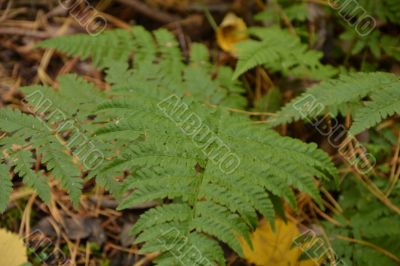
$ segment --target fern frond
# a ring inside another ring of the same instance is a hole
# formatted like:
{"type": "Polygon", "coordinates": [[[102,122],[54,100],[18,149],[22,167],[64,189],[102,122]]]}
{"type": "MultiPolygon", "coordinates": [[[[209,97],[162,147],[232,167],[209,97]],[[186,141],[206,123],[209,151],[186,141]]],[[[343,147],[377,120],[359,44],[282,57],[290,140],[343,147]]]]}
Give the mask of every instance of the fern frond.
{"type": "Polygon", "coordinates": [[[237,45],[239,61],[233,77],[237,79],[240,75],[256,66],[261,65],[272,71],[280,71],[287,75],[298,77],[308,77],[312,79],[324,79],[333,76],[336,72],[332,67],[326,66],[319,62],[322,57],[322,53],[313,50],[309,50],[306,45],[301,43],[300,39],[285,30],[275,27],[270,28],[254,28],[250,29],[250,34],[261,40],[249,40],[241,42],[237,45]]]}

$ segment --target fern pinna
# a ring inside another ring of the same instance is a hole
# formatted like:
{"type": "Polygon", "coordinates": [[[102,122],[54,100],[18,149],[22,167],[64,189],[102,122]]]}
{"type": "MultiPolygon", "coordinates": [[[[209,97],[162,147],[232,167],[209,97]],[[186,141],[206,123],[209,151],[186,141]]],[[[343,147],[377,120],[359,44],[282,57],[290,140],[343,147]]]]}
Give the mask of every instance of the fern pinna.
{"type": "MultiPolygon", "coordinates": [[[[103,163],[91,168],[82,166],[82,154],[77,147],[68,144],[74,131],[67,127],[60,128],[60,119],[54,119],[50,108],[32,115],[9,109],[0,111],[1,129],[6,135],[0,143],[9,152],[3,160],[0,171],[4,194],[0,198],[3,208],[11,190],[10,171],[26,178],[26,183],[34,188],[44,200],[48,200],[48,192],[41,192],[42,186],[35,183],[45,179],[44,173],[32,166],[35,159],[47,166],[47,171],[69,191],[74,202],[78,204],[82,186],[81,172],[85,172],[108,190],[121,202],[120,209],[126,209],[136,204],[156,200],[159,205],[143,214],[131,231],[138,236],[136,242],[143,243],[142,252],[161,252],[155,263],[159,265],[225,265],[224,254],[219,240],[242,255],[238,237],[242,236],[249,241],[249,232],[256,227],[257,215],[261,214],[273,222],[275,210],[281,209],[283,199],[296,208],[295,190],[303,191],[319,202],[319,192],[313,178],[330,179],[338,175],[329,157],[314,144],[306,144],[255,124],[250,119],[228,111],[225,106],[239,107],[244,101],[240,82],[231,80],[233,71],[226,67],[215,68],[209,61],[207,49],[199,44],[193,44],[189,62],[184,63],[173,36],[166,31],[159,31],[152,35],[141,28],[134,28],[131,32],[111,31],[100,37],[95,49],[89,50],[91,40],[84,36],[71,37],[70,48],[64,37],[44,42],[41,46],[58,48],[72,55],[90,57],[100,66],[107,69],[106,79],[112,88],[105,92],[95,91],[92,85],[73,75],[60,77],[58,91],[44,86],[27,87],[22,90],[28,94],[38,89],[66,115],[62,120],[72,120],[81,133],[104,155],[103,163]],[[154,47],[154,51],[143,50],[144,44],[154,47]],[[122,182],[113,179],[124,175],[128,175],[122,182]],[[128,49],[121,52],[120,45],[127,45],[128,49]]],[[[28,106],[36,103],[28,97],[28,106]]]]}

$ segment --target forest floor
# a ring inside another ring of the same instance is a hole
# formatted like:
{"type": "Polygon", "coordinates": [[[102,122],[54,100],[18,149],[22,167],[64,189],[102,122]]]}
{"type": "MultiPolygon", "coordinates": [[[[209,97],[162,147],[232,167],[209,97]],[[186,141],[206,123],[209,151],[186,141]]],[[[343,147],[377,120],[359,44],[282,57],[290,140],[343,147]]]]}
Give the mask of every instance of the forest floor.
{"type": "MultiPolygon", "coordinates": [[[[122,211],[116,211],[118,204],[110,195],[99,188],[92,181],[86,182],[78,210],[73,208],[69,199],[51,180],[52,202],[49,207],[41,201],[32,190],[26,188],[19,179],[14,180],[15,189],[12,194],[10,205],[0,219],[0,226],[25,238],[31,247],[43,237],[51,241],[50,250],[42,248],[30,248],[28,255],[32,265],[41,265],[43,257],[55,252],[59,258],[55,265],[60,264],[63,256],[73,265],[132,265],[139,266],[150,265],[157,254],[140,254],[138,246],[132,244],[136,238],[129,236],[129,231],[140,215],[150,208],[156,206],[157,202],[151,202],[122,211]]],[[[74,72],[105,89],[104,73],[94,68],[89,61],[69,57],[52,49],[40,49],[35,46],[41,41],[59,36],[86,32],[85,25],[75,18],[74,13],[62,7],[57,1],[47,0],[0,0],[0,109],[6,106],[23,108],[23,97],[19,87],[35,84],[44,84],[55,85],[58,75],[74,72]]],[[[235,66],[237,59],[234,54],[221,49],[221,40],[217,42],[216,31],[226,15],[232,11],[249,26],[258,25],[253,16],[266,8],[264,1],[256,0],[208,0],[200,1],[178,0],[102,0],[83,2],[77,10],[83,10],[90,4],[107,22],[107,28],[129,29],[134,25],[141,25],[150,31],[163,27],[171,31],[179,41],[183,54],[189,54],[188,48],[192,42],[205,43],[211,52],[215,64],[235,66]]],[[[308,87],[314,82],[307,79],[302,80],[284,79],[279,74],[270,76],[260,67],[245,74],[243,78],[247,87],[247,97],[249,109],[256,112],[265,110],[261,106],[272,83],[279,87],[296,88],[283,90],[280,96],[283,103],[298,94],[298,88],[308,87]]],[[[329,211],[322,211],[309,196],[300,193],[297,198],[298,202],[298,212],[285,205],[288,219],[299,226],[312,224],[314,220],[323,220],[336,224],[329,211]]],[[[341,162],[336,149],[332,148],[324,137],[309,126],[302,124],[278,127],[279,133],[297,138],[307,142],[315,142],[328,153],[336,164],[341,162]]],[[[251,265],[225,247],[227,262],[231,265],[251,265]]],[[[391,155],[380,164],[392,166],[398,164],[398,144],[389,148],[391,155]]],[[[329,206],[337,204],[339,193],[322,191],[324,200],[330,202],[329,206]]],[[[398,119],[394,119],[381,126],[397,132],[398,119]]],[[[396,63],[388,63],[388,69],[393,73],[400,74],[400,65],[396,63]]],[[[316,44],[315,47],[329,54],[329,47],[316,44]]],[[[334,42],[334,36],[327,35],[324,43],[334,42]]],[[[350,167],[340,169],[345,173],[353,171],[350,167]]],[[[360,138],[370,139],[370,135],[362,134],[360,138]]],[[[361,65],[360,60],[356,59],[354,65],[361,65]]],[[[328,55],[324,60],[333,61],[328,55]]],[[[272,106],[269,111],[277,111],[272,106]]],[[[349,124],[344,117],[342,122],[349,124]]],[[[316,26],[310,22],[310,28],[316,26]]]]}

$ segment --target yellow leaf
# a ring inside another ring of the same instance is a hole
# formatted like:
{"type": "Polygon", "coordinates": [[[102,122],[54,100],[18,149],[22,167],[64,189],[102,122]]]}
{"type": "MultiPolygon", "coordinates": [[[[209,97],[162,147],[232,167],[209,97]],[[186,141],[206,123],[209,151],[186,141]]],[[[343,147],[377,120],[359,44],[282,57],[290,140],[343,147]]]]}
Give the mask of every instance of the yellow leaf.
{"type": "Polygon", "coordinates": [[[288,221],[286,225],[284,221],[277,219],[276,222],[276,230],[273,232],[269,223],[264,220],[261,221],[255,232],[253,232],[251,237],[253,245],[253,249],[252,250],[244,239],[240,239],[241,245],[243,249],[245,259],[249,262],[259,266],[315,266],[319,264],[312,260],[306,260],[300,261],[298,260],[303,251],[298,247],[291,248],[294,239],[300,235],[300,233],[296,225],[292,222],[288,221]]]}
{"type": "Polygon", "coordinates": [[[235,53],[235,44],[239,42],[248,38],[247,27],[243,19],[238,17],[232,13],[228,13],[218,28],[216,33],[218,45],[225,51],[232,53],[235,53]]]}
{"type": "Polygon", "coordinates": [[[17,235],[7,231],[3,229],[0,229],[0,265],[9,266],[19,266],[27,262],[26,248],[22,239],[17,235]]]}

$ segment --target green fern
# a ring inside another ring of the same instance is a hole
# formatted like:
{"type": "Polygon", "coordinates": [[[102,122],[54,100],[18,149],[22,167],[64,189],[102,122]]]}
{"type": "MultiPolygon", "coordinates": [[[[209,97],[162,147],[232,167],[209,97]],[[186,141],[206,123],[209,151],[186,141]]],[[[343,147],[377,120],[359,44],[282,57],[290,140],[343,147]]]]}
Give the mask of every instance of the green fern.
{"type": "MultiPolygon", "coordinates": [[[[124,182],[125,192],[134,191],[121,202],[120,209],[124,209],[146,201],[169,199],[171,203],[166,202],[160,206],[145,213],[131,232],[138,234],[137,243],[145,242],[142,252],[163,252],[157,260],[158,265],[174,265],[179,263],[180,257],[187,260],[184,265],[195,264],[198,258],[195,254],[183,255],[181,248],[196,247],[205,258],[213,264],[222,265],[223,253],[211,236],[224,242],[236,252],[242,255],[237,236],[241,235],[248,238],[249,233],[255,226],[258,212],[273,221],[274,213],[274,205],[271,197],[277,196],[286,199],[295,208],[295,197],[289,186],[304,191],[319,202],[319,193],[311,177],[331,178],[338,175],[328,156],[312,145],[307,145],[296,140],[282,137],[272,131],[264,131],[250,124],[250,120],[228,114],[222,109],[211,109],[192,100],[175,96],[167,97],[169,92],[163,91],[154,96],[151,92],[134,92],[101,105],[99,111],[117,114],[108,127],[97,132],[98,138],[105,134],[117,137],[123,132],[126,145],[120,149],[124,155],[117,163],[113,160],[103,168],[106,173],[128,170],[132,175],[124,182]],[[176,119],[187,116],[192,113],[200,117],[202,122],[211,130],[207,133],[214,137],[210,143],[203,137],[192,137],[183,133],[178,124],[166,116],[164,112],[176,115],[176,119]],[[228,149],[240,159],[240,165],[230,173],[221,171],[220,166],[213,158],[218,158],[218,149],[222,143],[226,145],[224,149],[228,149]],[[178,237],[184,240],[185,246],[175,244],[168,232],[173,228],[178,237]],[[174,113],[181,103],[187,104],[189,109],[184,113],[174,113]],[[164,247],[159,243],[168,243],[164,247]]],[[[201,265],[207,265],[206,262],[197,261],[201,265]]]]}
{"type": "Polygon", "coordinates": [[[283,74],[295,77],[307,77],[313,79],[324,79],[333,76],[336,72],[333,67],[323,65],[320,61],[323,53],[308,49],[307,45],[301,43],[300,39],[287,31],[278,27],[262,28],[254,27],[249,30],[250,34],[260,40],[249,40],[241,42],[237,45],[239,62],[235,71],[234,78],[238,77],[245,72],[259,65],[263,65],[267,69],[275,72],[280,70],[283,74]]]}
{"type": "MultiPolygon", "coordinates": [[[[296,209],[295,190],[305,192],[320,204],[321,198],[313,177],[325,180],[337,177],[338,173],[330,158],[314,144],[306,144],[255,125],[251,119],[231,113],[222,105],[237,106],[246,103],[241,95],[243,88],[240,82],[232,79],[233,71],[227,67],[215,68],[210,61],[206,46],[193,44],[188,64],[184,63],[177,43],[171,34],[163,30],[150,33],[139,27],[129,32],[110,32],[99,38],[96,48],[85,36],[73,37],[74,49],[61,38],[43,42],[42,47],[59,48],[73,56],[90,57],[102,68],[106,69],[106,79],[112,88],[103,94],[75,75],[60,76],[58,90],[43,86],[34,86],[21,89],[27,94],[38,89],[53,103],[48,109],[34,108],[39,103],[35,97],[27,97],[27,104],[37,117],[8,109],[0,110],[0,130],[6,133],[0,144],[11,156],[4,158],[4,167],[11,165],[26,184],[35,188],[42,199],[48,200],[48,187],[43,188],[43,169],[33,168],[34,159],[38,160],[69,194],[76,206],[82,189],[82,171],[88,171],[88,178],[94,178],[121,202],[120,209],[128,208],[140,203],[156,200],[160,205],[146,212],[131,231],[138,235],[137,242],[143,243],[142,252],[161,252],[155,263],[162,265],[225,265],[224,253],[218,241],[223,242],[238,254],[242,254],[238,236],[242,236],[249,241],[249,234],[256,226],[258,214],[265,216],[273,223],[276,209],[280,209],[283,199],[296,209]],[[81,165],[79,148],[69,145],[75,129],[104,153],[105,161],[95,169],[88,169],[81,165]],[[76,128],[60,127],[60,120],[72,121],[76,128]],[[130,47],[123,52],[111,51],[126,44],[130,47]],[[50,116],[56,109],[64,115],[50,116]],[[114,178],[128,175],[121,183],[114,178]],[[108,44],[108,50],[100,47],[108,44]],[[188,124],[185,119],[192,119],[188,124]]],[[[2,182],[9,185],[11,181],[2,176],[2,182]]]]}
{"type": "Polygon", "coordinates": [[[348,110],[355,114],[355,120],[349,132],[354,135],[359,133],[368,128],[377,124],[387,117],[400,112],[399,92],[400,82],[399,77],[393,74],[376,72],[377,73],[359,73],[343,75],[338,79],[334,79],[323,82],[309,89],[301,95],[294,99],[277,113],[275,119],[271,120],[271,126],[289,123],[298,120],[305,119],[309,121],[327,113],[333,116],[342,111],[345,116],[348,110]],[[370,97],[370,101],[362,101],[366,96],[370,97]]]}

